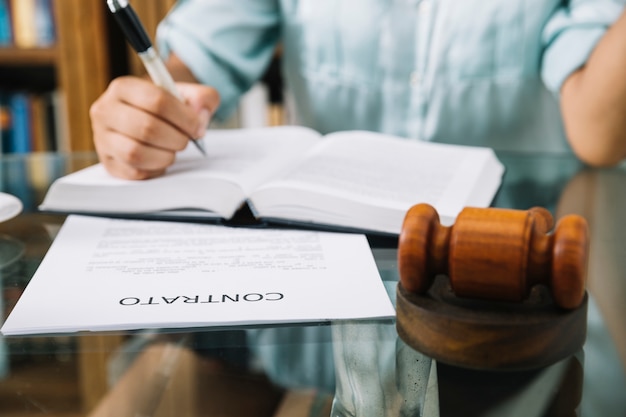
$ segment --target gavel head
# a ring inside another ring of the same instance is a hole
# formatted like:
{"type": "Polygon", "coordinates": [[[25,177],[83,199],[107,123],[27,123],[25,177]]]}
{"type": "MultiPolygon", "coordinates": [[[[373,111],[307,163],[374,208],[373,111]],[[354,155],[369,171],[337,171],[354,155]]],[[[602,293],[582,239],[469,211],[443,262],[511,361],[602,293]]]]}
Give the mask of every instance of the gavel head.
{"type": "Polygon", "coordinates": [[[505,301],[523,301],[533,285],[544,284],[550,288],[555,303],[562,308],[571,309],[579,306],[584,298],[589,247],[588,228],[585,219],[576,215],[569,215],[560,219],[556,227],[549,211],[543,208],[533,208],[529,210],[518,210],[491,208],[464,208],[453,226],[441,226],[438,214],[431,205],[419,204],[412,207],[406,214],[399,240],[398,260],[401,285],[408,291],[421,294],[427,291],[436,275],[445,273],[449,276],[452,289],[457,296],[505,301]]]}

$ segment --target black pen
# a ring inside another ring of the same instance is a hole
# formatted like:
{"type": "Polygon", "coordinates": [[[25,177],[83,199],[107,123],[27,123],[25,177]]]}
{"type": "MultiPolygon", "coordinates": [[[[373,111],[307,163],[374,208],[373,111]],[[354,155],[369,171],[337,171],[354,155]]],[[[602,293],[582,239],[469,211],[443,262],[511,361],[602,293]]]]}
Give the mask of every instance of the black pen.
{"type": "MultiPolygon", "coordinates": [[[[175,83],[162,60],[152,45],[152,43],[143,25],[127,0],[107,0],[108,7],[113,14],[116,20],[129,43],[137,53],[144,65],[149,75],[154,83],[172,94],[180,100],[185,101],[177,89],[175,83]]],[[[200,138],[194,139],[190,139],[199,150],[206,156],[206,152],[200,142],[200,138]]]]}

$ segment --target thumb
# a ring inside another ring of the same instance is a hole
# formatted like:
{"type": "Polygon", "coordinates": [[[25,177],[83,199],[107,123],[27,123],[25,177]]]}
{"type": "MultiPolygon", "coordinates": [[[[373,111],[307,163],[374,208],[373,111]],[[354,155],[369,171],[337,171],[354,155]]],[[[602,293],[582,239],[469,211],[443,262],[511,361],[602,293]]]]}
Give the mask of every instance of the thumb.
{"type": "Polygon", "coordinates": [[[177,87],[186,104],[194,110],[198,116],[198,127],[196,137],[201,137],[204,133],[212,116],[220,105],[220,97],[218,92],[215,88],[195,83],[177,83],[177,87]]]}

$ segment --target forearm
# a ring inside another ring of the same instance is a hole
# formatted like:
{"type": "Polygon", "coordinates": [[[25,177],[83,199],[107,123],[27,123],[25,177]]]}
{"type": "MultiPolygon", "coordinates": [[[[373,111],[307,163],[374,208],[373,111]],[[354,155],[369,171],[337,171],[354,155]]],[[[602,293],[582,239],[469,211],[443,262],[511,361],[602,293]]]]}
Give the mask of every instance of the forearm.
{"type": "Polygon", "coordinates": [[[194,83],[198,83],[198,81],[192,73],[191,71],[184,63],[176,54],[172,53],[168,58],[166,62],[167,67],[175,81],[182,82],[194,83]]]}
{"type": "Polygon", "coordinates": [[[571,146],[580,159],[592,165],[614,165],[626,157],[626,13],[623,13],[597,45],[585,66],[574,73],[563,84],[561,92],[561,108],[567,135],[571,146]]]}

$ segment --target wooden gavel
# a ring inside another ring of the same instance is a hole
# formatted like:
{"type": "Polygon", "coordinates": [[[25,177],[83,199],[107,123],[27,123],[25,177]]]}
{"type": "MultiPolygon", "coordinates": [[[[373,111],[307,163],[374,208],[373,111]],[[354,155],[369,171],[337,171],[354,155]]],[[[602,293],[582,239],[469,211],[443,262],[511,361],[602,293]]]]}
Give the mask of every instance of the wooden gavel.
{"type": "Polygon", "coordinates": [[[478,298],[505,301],[521,301],[528,297],[531,286],[543,283],[550,288],[555,303],[566,310],[580,306],[584,296],[589,248],[588,229],[585,219],[577,215],[568,215],[560,219],[553,232],[554,220],[548,210],[537,207],[526,210],[519,210],[492,208],[464,208],[452,226],[442,226],[435,208],[427,204],[418,204],[409,209],[405,217],[399,241],[398,260],[401,285],[408,291],[420,294],[426,292],[437,274],[447,274],[454,294],[461,297],[478,298]]]}

